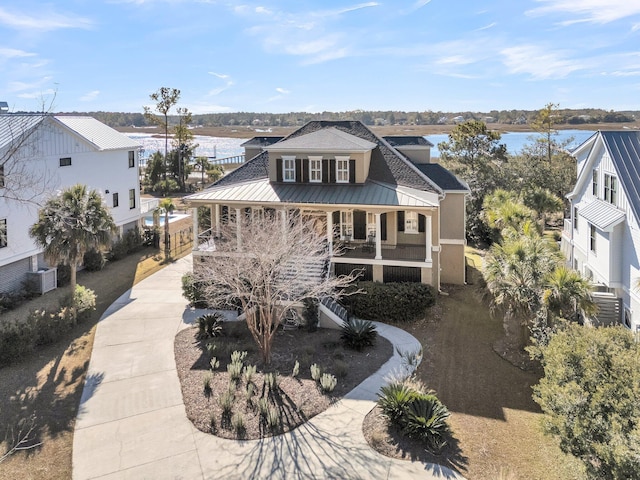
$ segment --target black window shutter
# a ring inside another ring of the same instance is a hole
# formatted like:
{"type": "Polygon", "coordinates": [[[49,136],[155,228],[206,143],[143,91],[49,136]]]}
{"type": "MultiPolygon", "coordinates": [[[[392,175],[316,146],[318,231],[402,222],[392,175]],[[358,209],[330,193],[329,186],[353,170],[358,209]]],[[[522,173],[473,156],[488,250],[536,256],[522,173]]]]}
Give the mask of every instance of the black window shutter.
{"type": "Polygon", "coordinates": [[[388,214],[384,213],[380,216],[381,223],[380,227],[381,231],[380,237],[382,241],[386,241],[387,239],[387,215],[388,214]]]}
{"type": "Polygon", "coordinates": [[[349,183],[355,183],[356,181],[356,163],[355,159],[350,159],[349,162],[349,183]]]}
{"type": "Polygon", "coordinates": [[[308,159],[303,159],[302,162],[302,182],[307,183],[309,182],[309,178],[310,160],[308,159]]]}
{"type": "Polygon", "coordinates": [[[298,182],[302,182],[302,159],[300,158],[296,158],[295,161],[295,181],[298,182]]]}
{"type": "Polygon", "coordinates": [[[405,228],[405,212],[403,211],[398,211],[397,214],[397,228],[398,232],[404,232],[405,228]]]}
{"type": "Polygon", "coordinates": [[[227,224],[229,219],[229,211],[228,206],[224,205],[222,205],[221,208],[221,223],[223,224],[227,224]]]}
{"type": "Polygon", "coordinates": [[[278,182],[282,182],[283,180],[283,159],[279,158],[277,159],[276,160],[276,181],[278,182]]]}
{"type": "Polygon", "coordinates": [[[357,210],[353,212],[353,238],[359,240],[366,240],[366,211],[357,210]]]}
{"type": "Polygon", "coordinates": [[[332,214],[332,219],[334,234],[335,236],[335,233],[340,231],[340,211],[334,211],[332,214]]]}
{"type": "Polygon", "coordinates": [[[425,231],[425,216],[421,214],[419,214],[418,217],[418,229],[420,233],[426,232],[425,231]]]}
{"type": "Polygon", "coordinates": [[[322,159],[322,183],[329,183],[329,160],[327,159],[322,159]]]}
{"type": "Polygon", "coordinates": [[[329,183],[336,183],[336,160],[334,159],[330,159],[329,162],[329,183]]]}

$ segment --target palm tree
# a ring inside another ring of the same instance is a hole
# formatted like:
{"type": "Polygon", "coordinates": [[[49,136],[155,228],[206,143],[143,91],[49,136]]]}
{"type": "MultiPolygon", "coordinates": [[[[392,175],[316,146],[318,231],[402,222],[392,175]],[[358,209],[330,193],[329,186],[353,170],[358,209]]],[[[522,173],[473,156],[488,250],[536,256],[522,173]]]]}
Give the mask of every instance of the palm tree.
{"type": "Polygon", "coordinates": [[[585,316],[593,316],[597,311],[597,306],[593,301],[591,295],[591,283],[578,272],[568,268],[564,265],[560,265],[548,276],[543,296],[543,302],[553,316],[570,320],[575,319],[577,314],[579,313],[585,316]]]}
{"type": "Polygon", "coordinates": [[[504,326],[508,338],[519,337],[519,347],[523,346],[528,336],[528,327],[541,306],[543,289],[547,276],[561,263],[561,253],[547,240],[538,236],[524,236],[516,239],[506,238],[504,244],[493,244],[485,261],[484,275],[489,291],[492,295],[492,304],[493,308],[500,306],[505,308],[504,326]]]}
{"type": "Polygon", "coordinates": [[[507,236],[509,229],[517,232],[521,232],[526,224],[532,223],[535,219],[534,212],[529,208],[523,204],[521,200],[514,192],[498,189],[491,194],[486,196],[483,204],[484,216],[488,225],[492,228],[499,230],[502,236],[507,236]]]}
{"type": "Polygon", "coordinates": [[[64,190],[56,196],[47,201],[39,213],[38,222],[30,227],[29,234],[39,247],[43,248],[45,257],[52,264],[64,263],[69,265],[71,270],[70,288],[73,294],[76,286],[76,270],[81,263],[86,252],[91,249],[95,249],[108,245],[115,230],[115,225],[112,217],[102,199],[101,195],[95,190],[88,190],[86,186],[78,184],[64,190]]]}
{"type": "Polygon", "coordinates": [[[537,188],[525,195],[524,201],[527,206],[536,212],[537,218],[541,223],[542,230],[544,230],[546,226],[546,215],[549,213],[560,212],[563,208],[563,203],[561,199],[547,189],[537,188]]]}
{"type": "Polygon", "coordinates": [[[204,187],[204,180],[205,174],[208,169],[211,165],[207,157],[203,156],[198,156],[200,157],[196,157],[195,162],[196,167],[201,171],[201,177],[202,175],[201,182],[204,187]]]}
{"type": "Polygon", "coordinates": [[[175,205],[171,198],[164,198],[160,203],[158,208],[159,212],[164,214],[164,234],[165,256],[166,260],[170,257],[171,251],[170,245],[169,222],[169,216],[175,209],[175,205]]]}

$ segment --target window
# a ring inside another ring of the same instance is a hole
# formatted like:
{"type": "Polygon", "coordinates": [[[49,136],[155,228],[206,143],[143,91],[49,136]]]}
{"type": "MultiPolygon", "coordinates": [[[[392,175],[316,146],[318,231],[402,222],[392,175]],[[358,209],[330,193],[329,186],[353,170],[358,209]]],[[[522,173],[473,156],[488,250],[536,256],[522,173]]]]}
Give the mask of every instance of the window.
{"type": "Polygon", "coordinates": [[[353,218],[352,211],[341,211],[341,231],[340,229],[342,239],[351,240],[353,232],[353,218]]]}
{"type": "Polygon", "coordinates": [[[296,182],[295,167],[295,157],[283,157],[283,181],[288,182],[296,182]]]}
{"type": "Polygon", "coordinates": [[[112,196],[112,204],[113,208],[115,208],[119,206],[119,198],[118,193],[113,193],[112,196]]]}
{"type": "Polygon", "coordinates": [[[590,248],[591,252],[596,253],[596,228],[594,225],[590,224],[590,248]]]}
{"type": "Polygon", "coordinates": [[[419,228],[418,213],[416,212],[411,212],[407,211],[405,214],[405,233],[413,234],[417,234],[419,232],[419,228]]]}
{"type": "Polygon", "coordinates": [[[131,168],[135,167],[135,152],[133,151],[129,151],[128,154],[128,164],[129,168],[131,168]]]}
{"type": "Polygon", "coordinates": [[[349,157],[336,157],[336,183],[349,183],[349,157]]]}
{"type": "Polygon", "coordinates": [[[573,222],[573,226],[575,230],[578,230],[578,209],[579,208],[575,207],[573,209],[573,216],[574,214],[573,222]]]}
{"type": "Polygon", "coordinates": [[[617,179],[614,175],[605,174],[604,183],[604,200],[616,206],[617,198],[617,179]]]}
{"type": "Polygon", "coordinates": [[[60,158],[59,161],[59,166],[62,167],[67,166],[71,166],[72,162],[71,161],[71,157],[67,157],[63,158],[60,158]]]}
{"type": "Polygon", "coordinates": [[[8,242],[7,241],[7,220],[5,219],[0,219],[0,248],[8,247],[7,246],[8,242]]]}
{"type": "Polygon", "coordinates": [[[309,156],[309,178],[310,182],[318,183],[322,181],[322,157],[315,157],[309,156]]]}
{"type": "Polygon", "coordinates": [[[598,195],[598,170],[594,169],[592,173],[592,194],[597,197],[598,195]]]}
{"type": "Polygon", "coordinates": [[[5,165],[0,165],[0,188],[4,187],[5,185],[4,166],[5,165]]]}
{"type": "Polygon", "coordinates": [[[375,235],[376,231],[376,226],[375,213],[371,212],[367,212],[367,234],[368,236],[375,235]]]}
{"type": "Polygon", "coordinates": [[[130,209],[134,209],[136,206],[136,204],[135,189],[130,189],[129,192],[129,207],[130,209]]]}

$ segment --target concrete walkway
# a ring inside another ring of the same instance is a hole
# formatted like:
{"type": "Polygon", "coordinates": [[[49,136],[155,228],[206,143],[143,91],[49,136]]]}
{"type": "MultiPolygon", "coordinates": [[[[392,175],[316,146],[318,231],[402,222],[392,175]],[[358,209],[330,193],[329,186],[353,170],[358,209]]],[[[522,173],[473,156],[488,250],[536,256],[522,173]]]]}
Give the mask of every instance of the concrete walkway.
{"type": "MultiPolygon", "coordinates": [[[[98,324],[92,356],[76,422],[73,447],[73,476],[75,480],[94,479],[312,479],[462,479],[458,474],[437,465],[391,459],[379,454],[368,446],[362,432],[362,420],[372,408],[385,375],[401,367],[397,353],[377,372],[349,393],[344,399],[292,432],[260,440],[236,441],[223,439],[198,431],[186,417],[174,359],[174,338],[178,331],[191,325],[199,312],[187,308],[181,290],[181,276],[192,268],[189,255],[139,283],[110,306],[98,324]]],[[[377,331],[402,350],[414,350],[420,346],[416,339],[399,329],[379,323],[377,331]]]]}

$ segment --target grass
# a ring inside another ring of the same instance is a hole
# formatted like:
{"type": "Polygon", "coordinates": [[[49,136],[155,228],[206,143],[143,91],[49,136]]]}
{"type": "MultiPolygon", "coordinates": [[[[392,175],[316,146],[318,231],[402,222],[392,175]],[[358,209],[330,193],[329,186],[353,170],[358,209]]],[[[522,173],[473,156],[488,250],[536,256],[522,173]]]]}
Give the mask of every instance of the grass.
{"type": "MultiPolygon", "coordinates": [[[[0,441],[0,452],[5,452],[7,441],[17,429],[18,420],[32,417],[36,420],[30,438],[33,445],[41,442],[40,446],[14,454],[0,465],[0,479],[36,479],[65,480],[71,478],[73,433],[75,419],[91,354],[97,321],[108,306],[133,285],[162,268],[166,262],[151,249],[146,249],[116,262],[110,263],[100,272],[78,272],[78,283],[94,290],[97,295],[97,308],[89,320],[79,325],[57,343],[37,350],[14,365],[0,369],[0,441]]],[[[44,307],[55,308],[67,289],[55,290],[33,300],[10,312],[3,314],[3,318],[23,318],[31,310],[44,307]]]]}
{"type": "Polygon", "coordinates": [[[407,330],[426,346],[425,358],[417,371],[418,378],[434,391],[451,412],[450,423],[466,467],[461,471],[468,480],[495,479],[508,472],[508,478],[533,480],[582,479],[581,467],[578,461],[562,453],[554,440],[543,434],[541,427],[542,413],[531,397],[531,388],[539,379],[539,373],[520,370],[497,355],[492,348],[493,343],[503,335],[500,319],[491,317],[487,306],[482,300],[482,291],[475,285],[446,288],[449,295],[439,297],[440,320],[435,322],[427,320],[412,324],[407,330]]]}

